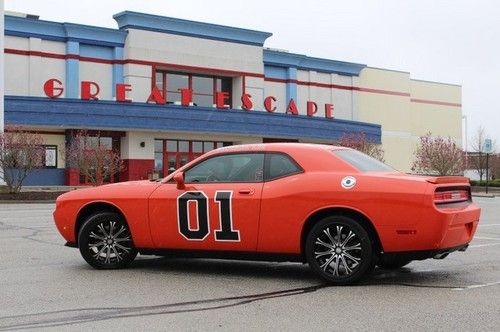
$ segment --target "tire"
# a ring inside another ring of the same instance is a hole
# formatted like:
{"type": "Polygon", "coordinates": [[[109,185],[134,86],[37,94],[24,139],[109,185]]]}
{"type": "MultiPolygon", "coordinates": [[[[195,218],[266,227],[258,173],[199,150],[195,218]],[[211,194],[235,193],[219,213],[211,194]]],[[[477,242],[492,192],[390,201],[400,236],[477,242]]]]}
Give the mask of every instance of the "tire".
{"type": "Polygon", "coordinates": [[[364,276],[372,272],[375,265],[374,253],[372,241],[368,233],[361,225],[351,218],[343,216],[332,216],[323,219],[316,224],[307,235],[305,249],[306,259],[311,269],[323,279],[332,284],[338,285],[351,284],[357,282],[364,276]]]}
{"type": "Polygon", "coordinates": [[[412,260],[398,258],[396,257],[390,257],[392,258],[386,257],[382,257],[380,261],[377,265],[381,268],[390,270],[394,269],[398,269],[405,266],[411,262],[412,260]]]}
{"type": "Polygon", "coordinates": [[[128,226],[121,215],[111,212],[102,212],[90,216],[84,223],[79,232],[78,237],[78,244],[80,252],[82,256],[88,264],[97,269],[116,269],[125,267],[131,263],[135,258],[137,254],[137,250],[134,245],[130,231],[128,226]]]}

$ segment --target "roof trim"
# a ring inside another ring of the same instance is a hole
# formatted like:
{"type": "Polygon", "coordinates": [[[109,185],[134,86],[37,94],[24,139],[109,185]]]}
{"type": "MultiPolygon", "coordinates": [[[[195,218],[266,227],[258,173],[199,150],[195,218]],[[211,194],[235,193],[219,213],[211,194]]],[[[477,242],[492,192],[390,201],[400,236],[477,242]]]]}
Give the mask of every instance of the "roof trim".
{"type": "Polygon", "coordinates": [[[263,46],[266,39],[273,35],[272,33],[226,26],[214,24],[168,17],[129,11],[123,11],[112,16],[118,24],[120,30],[135,29],[159,32],[208,39],[259,46],[263,46]]]}
{"type": "Polygon", "coordinates": [[[124,47],[127,32],[114,29],[106,28],[70,23],[63,23],[5,15],[5,35],[30,38],[28,37],[33,37],[48,40],[65,42],[68,41],[76,41],[85,44],[116,47],[124,47]]]}
{"type": "Polygon", "coordinates": [[[304,55],[279,51],[264,49],[263,56],[264,64],[269,66],[286,67],[293,67],[304,70],[312,70],[320,72],[335,73],[350,76],[358,76],[362,69],[366,67],[366,65],[362,64],[340,61],[321,58],[311,57],[304,55]]]}

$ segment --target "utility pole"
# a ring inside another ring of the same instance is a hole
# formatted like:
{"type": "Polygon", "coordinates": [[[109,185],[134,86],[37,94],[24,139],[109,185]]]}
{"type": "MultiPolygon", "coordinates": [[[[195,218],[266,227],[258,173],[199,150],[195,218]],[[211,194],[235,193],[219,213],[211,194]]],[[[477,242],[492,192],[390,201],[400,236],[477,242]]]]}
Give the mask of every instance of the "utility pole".
{"type": "Polygon", "coordinates": [[[492,151],[492,140],[490,139],[485,139],[484,145],[484,149],[486,154],[486,185],[485,189],[487,195],[488,194],[489,178],[489,155],[492,151]]]}
{"type": "MultiPolygon", "coordinates": [[[[4,130],[4,81],[5,77],[4,56],[4,0],[0,0],[0,134],[3,134],[4,130]]],[[[0,168],[0,186],[6,185],[3,179],[3,170],[4,169],[0,168]]]]}

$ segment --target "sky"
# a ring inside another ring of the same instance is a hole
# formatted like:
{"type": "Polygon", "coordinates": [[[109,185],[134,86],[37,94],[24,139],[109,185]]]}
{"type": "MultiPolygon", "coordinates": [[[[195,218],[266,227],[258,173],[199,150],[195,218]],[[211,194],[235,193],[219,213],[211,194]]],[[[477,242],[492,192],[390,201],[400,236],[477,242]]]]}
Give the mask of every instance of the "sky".
{"type": "Polygon", "coordinates": [[[500,92],[500,0],[341,0],[297,0],[275,1],[252,0],[247,2],[231,0],[184,0],[180,1],[160,0],[87,0],[83,1],[65,0],[5,0],[5,10],[17,11],[38,15],[44,20],[85,24],[113,28],[117,27],[113,14],[126,10],[264,31],[274,33],[265,43],[265,47],[277,48],[311,56],[365,64],[369,66],[410,72],[411,78],[457,84],[462,85],[462,112],[467,118],[467,133],[469,148],[480,126],[484,128],[486,136],[496,141],[496,150],[500,150],[500,106],[497,102],[500,92]]]}

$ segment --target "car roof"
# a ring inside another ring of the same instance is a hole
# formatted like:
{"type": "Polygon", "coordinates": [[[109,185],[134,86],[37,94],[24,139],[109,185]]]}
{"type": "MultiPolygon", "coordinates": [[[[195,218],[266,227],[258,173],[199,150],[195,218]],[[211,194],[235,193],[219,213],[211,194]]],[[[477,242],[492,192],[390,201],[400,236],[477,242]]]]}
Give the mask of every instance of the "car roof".
{"type": "Polygon", "coordinates": [[[267,143],[245,144],[228,146],[214,150],[210,151],[209,154],[233,153],[240,152],[284,152],[311,151],[311,152],[319,150],[331,150],[348,149],[348,148],[337,146],[324,144],[304,143],[286,142],[281,143],[267,143]]]}

